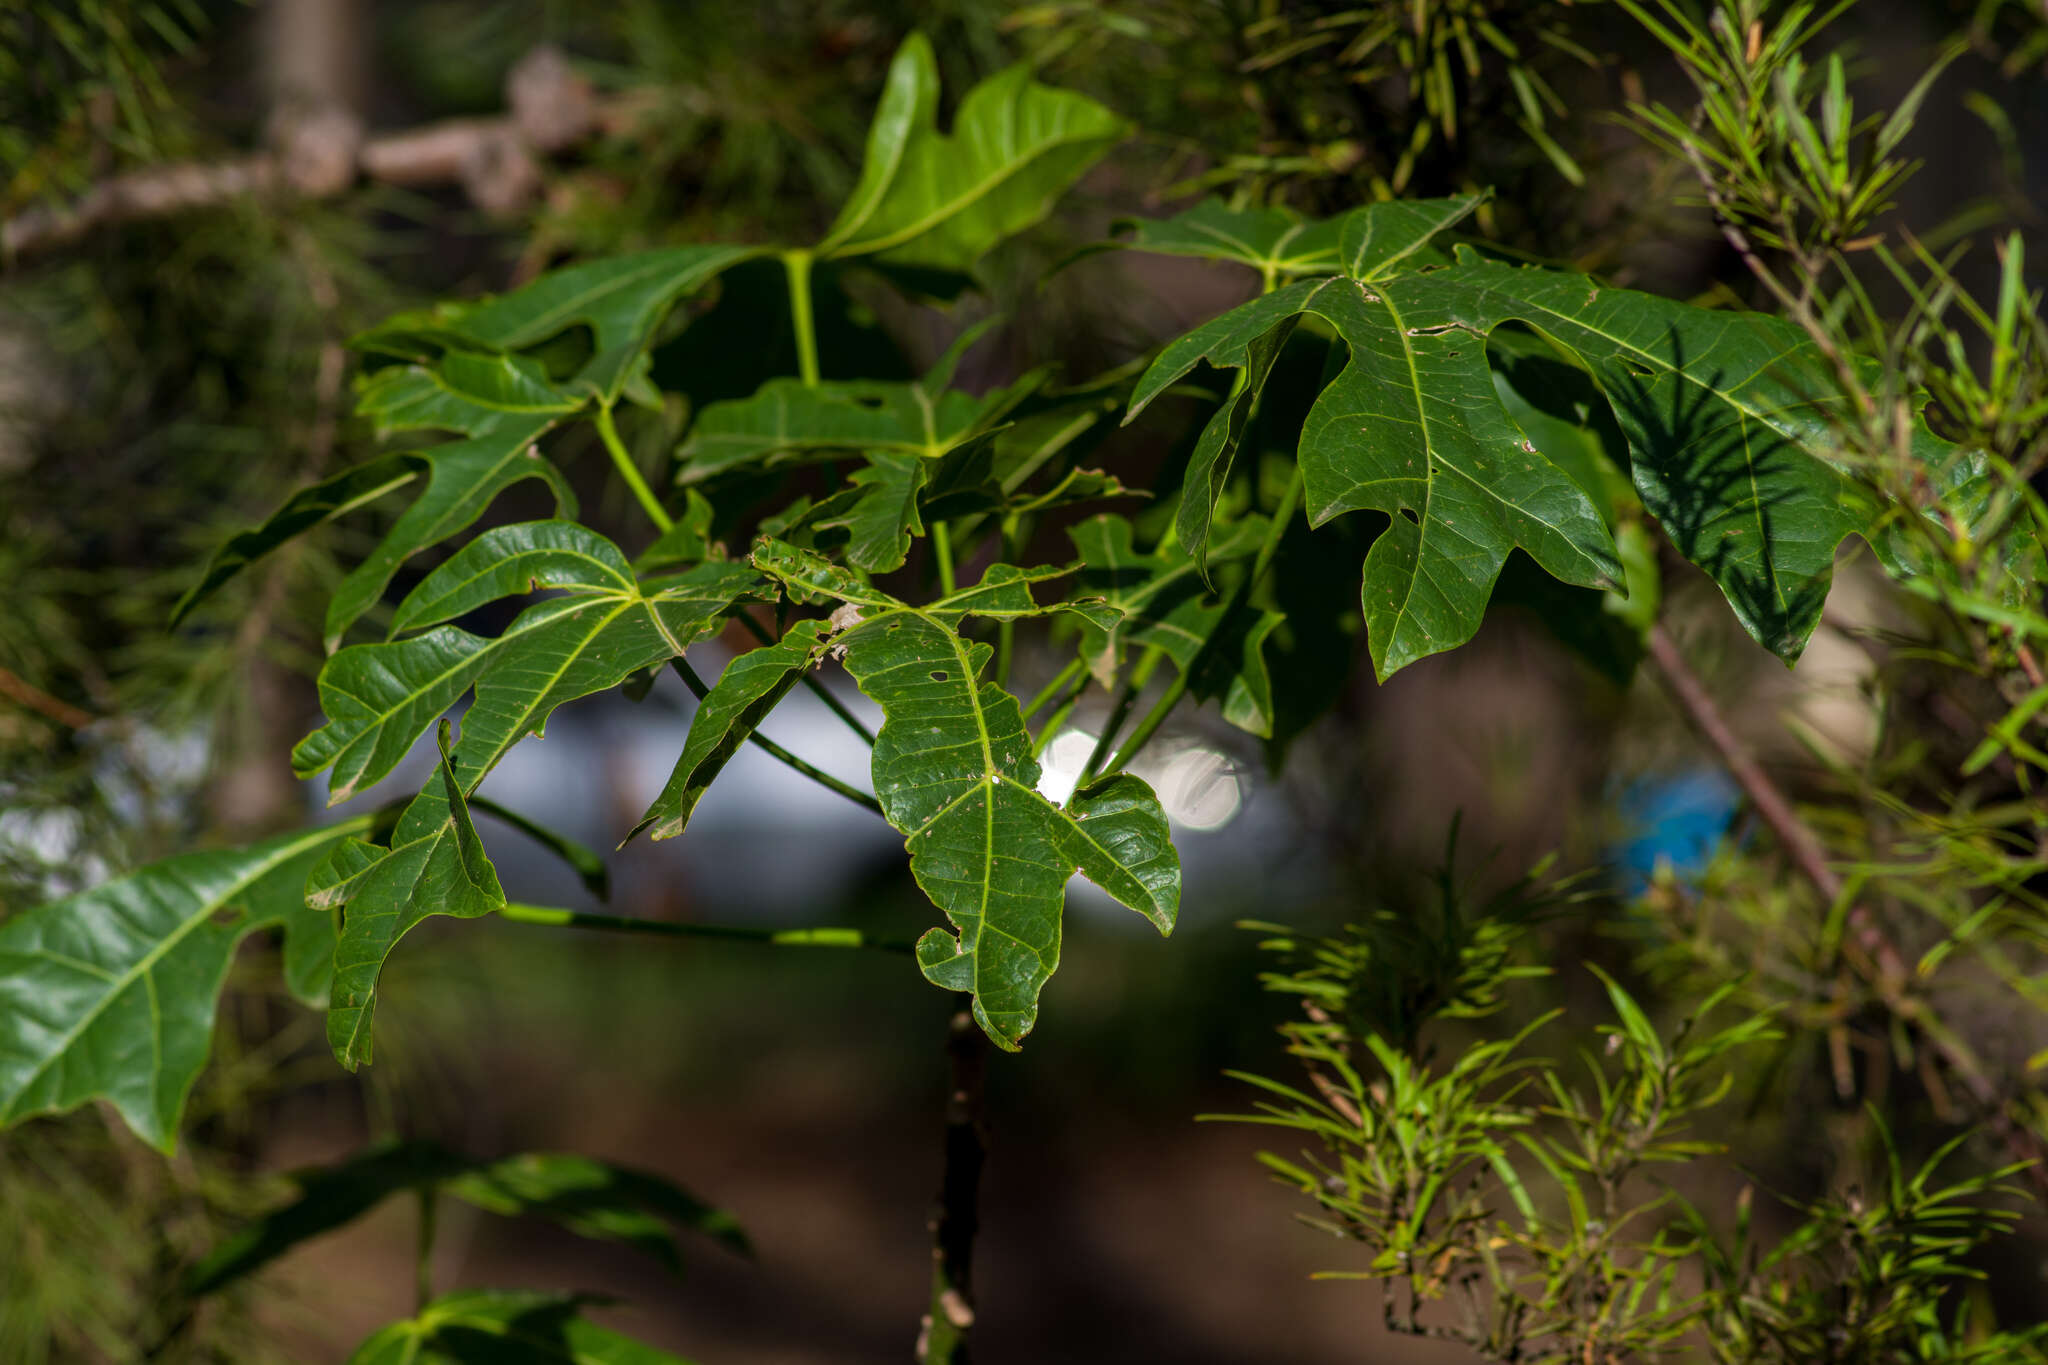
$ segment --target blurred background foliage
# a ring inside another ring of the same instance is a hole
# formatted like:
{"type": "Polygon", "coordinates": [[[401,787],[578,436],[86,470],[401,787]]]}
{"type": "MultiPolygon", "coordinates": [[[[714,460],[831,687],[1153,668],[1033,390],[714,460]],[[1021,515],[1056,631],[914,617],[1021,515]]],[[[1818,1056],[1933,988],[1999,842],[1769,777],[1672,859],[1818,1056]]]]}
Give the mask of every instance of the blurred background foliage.
{"type": "MultiPolygon", "coordinates": [[[[1324,214],[1378,197],[1496,189],[1483,229],[1503,247],[1677,295],[1775,306],[1770,284],[1710,218],[1690,113],[1703,90],[1645,31],[1639,6],[1596,0],[800,3],[516,0],[29,0],[0,23],[0,403],[0,915],[180,848],[285,828],[313,810],[283,757],[314,720],[318,606],[371,528],[298,541],[180,632],[161,625],[206,552],[302,483],[375,448],[348,405],[346,337],[395,308],[507,286],[569,257],[675,241],[806,239],[856,177],[865,122],[892,50],[912,26],[931,34],[950,90],[1023,56],[1143,126],[1049,226],[999,253],[987,298],[916,309],[877,289],[822,325],[824,352],[919,371],[964,323],[997,310],[1007,323],[965,376],[984,385],[1049,359],[1080,380],[1244,296],[1251,283],[1221,269],[1097,255],[1053,271],[1125,213],[1162,213],[1203,192],[1324,214]],[[283,185],[31,238],[112,176],[238,158],[506,113],[522,61],[557,51],[595,118],[546,156],[411,184],[365,178],[307,194],[283,185]]],[[[1590,878],[1486,961],[1602,964],[1665,1024],[1738,978],[1735,1004],[1779,1014],[1708,1125],[1740,1163],[1679,1182],[1724,1231],[1738,1202],[1779,1233],[1819,1218],[1839,1244],[1848,1189],[1879,1189],[1888,1143],[1912,1173],[1960,1129],[1978,1176],[2006,1163],[1996,1130],[1929,1060],[1933,1029],[1963,1035],[2022,1093],[2048,1042],[2039,1011],[2044,769],[2023,640],[1948,601],[1902,594],[1852,556],[1808,657],[1790,674],[1762,657],[1667,554],[1664,618],[1855,882],[1891,918],[1920,974],[1965,958],[1905,1015],[1845,955],[1841,911],[1798,882],[1671,704],[1628,653],[1595,667],[1540,584],[1466,648],[1376,687],[1359,674],[1274,776],[1227,729],[1197,721],[1183,738],[1230,753],[1245,808],[1227,828],[1189,836],[1190,914],[1166,945],[1084,912],[1045,1027],[994,1077],[980,1341],[989,1360],[1471,1359],[1455,1344],[1384,1342],[1370,1292],[1302,1277],[1366,1264],[1291,1224],[1288,1190],[1262,1187],[1248,1159],[1258,1134],[1187,1118],[1248,1103],[1225,1068],[1277,1074],[1305,1036],[1261,986],[1246,915],[1357,947],[1343,926],[1427,921],[1447,829],[1462,811],[1457,872],[1489,895],[1553,849],[1590,878]]],[[[636,1299],[639,1331],[709,1361],[897,1360],[926,1275],[923,1211],[936,1180],[940,999],[888,961],[693,945],[669,953],[477,925],[427,939],[387,977],[392,1035],[375,1069],[342,1078],[256,948],[244,956],[182,1155],[166,1165],[92,1113],[10,1129],[0,1155],[0,1361],[329,1359],[405,1305],[410,1228],[382,1214],[195,1310],[177,1291],[185,1266],[279,1190],[276,1173],[383,1136],[435,1137],[466,1151],[572,1148],[662,1168],[740,1214],[761,1261],[700,1261],[681,1288],[587,1251],[568,1277],[636,1299]]],[[[2029,313],[2048,112],[2048,15],[2031,0],[1862,0],[1804,51],[1809,74],[1833,52],[1866,109],[1895,107],[1938,54],[1955,52],[1897,153],[1929,164],[1882,191],[1897,270],[1875,269],[1856,232],[1764,245],[1768,268],[1828,329],[1884,353],[1903,316],[1958,348],[1947,372],[1889,364],[2039,486],[2040,334],[2000,321],[2001,280],[2029,313]],[[1996,399],[1935,380],[1980,371],[2007,385],[1996,399]],[[1949,260],[1949,248],[1993,228],[2009,245],[1949,260]]],[[[633,851],[618,872],[622,913],[847,922],[902,935],[920,904],[889,850],[819,825],[809,860],[790,859],[765,770],[735,765],[730,843],[633,851]]],[[[531,781],[597,842],[645,782],[646,716],[625,708],[561,722],[531,781]]],[[[655,357],[662,385],[702,402],[744,393],[789,362],[777,304],[754,353],[719,344],[722,317],[757,316],[745,270],[655,357]]],[[[1564,1007],[1560,1055],[1614,1017],[1609,991],[1575,964],[1506,992],[1496,1013],[1450,1020],[1440,1056],[1564,1007]]],[[[445,1281],[561,1277],[565,1245],[542,1229],[456,1222],[439,1249],[445,1281]]],[[[2039,1316],[2045,1227],[2031,1215],[1991,1250],[1965,1245],[1979,1326],[2039,1316]]],[[[1200,413],[1112,437],[1125,482],[1169,488],[1200,413]]],[[[649,463],[663,459],[688,415],[673,409],[627,433],[649,463]]],[[[1288,610],[1356,633],[1354,588],[1288,610]]],[[[604,470],[587,460],[570,473],[604,525],[604,470]]],[[[1345,525],[1283,546],[1312,564],[1345,525]]]]}

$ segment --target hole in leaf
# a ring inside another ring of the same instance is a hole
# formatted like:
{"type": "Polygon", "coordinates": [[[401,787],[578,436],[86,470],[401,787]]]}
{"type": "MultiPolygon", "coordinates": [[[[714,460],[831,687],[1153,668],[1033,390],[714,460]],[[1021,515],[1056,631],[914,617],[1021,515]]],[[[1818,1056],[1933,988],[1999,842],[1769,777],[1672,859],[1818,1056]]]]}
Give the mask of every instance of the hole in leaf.
{"type": "Polygon", "coordinates": [[[950,676],[947,672],[940,670],[935,670],[930,673],[931,679],[936,682],[944,682],[948,681],[950,676]]]}
{"type": "Polygon", "coordinates": [[[1420,520],[1418,515],[1414,510],[1404,507],[1399,509],[1399,514],[1407,519],[1413,524],[1420,525],[1420,520]]]}

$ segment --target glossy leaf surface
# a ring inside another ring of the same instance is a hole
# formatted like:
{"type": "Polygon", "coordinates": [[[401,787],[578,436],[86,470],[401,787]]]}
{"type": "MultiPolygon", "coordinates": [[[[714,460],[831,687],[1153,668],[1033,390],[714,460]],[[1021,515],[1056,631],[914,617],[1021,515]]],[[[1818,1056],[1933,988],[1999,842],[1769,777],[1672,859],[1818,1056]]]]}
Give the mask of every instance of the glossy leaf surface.
{"type": "Polygon", "coordinates": [[[1027,65],[1014,65],[972,88],[961,100],[949,131],[941,132],[937,124],[939,77],[929,40],[914,33],[897,52],[871,129],[860,181],[817,251],[825,257],[877,256],[886,263],[965,272],[993,245],[1045,218],[1056,198],[1128,130],[1128,125],[1090,98],[1035,82],[1027,65]]]}
{"type": "MultiPolygon", "coordinates": [[[[1036,791],[1040,771],[1014,697],[982,678],[993,650],[957,633],[964,607],[948,599],[916,609],[869,587],[854,575],[787,546],[763,542],[754,561],[802,598],[830,597],[856,609],[857,618],[832,640],[858,685],[884,712],[871,763],[874,789],[890,823],[905,835],[915,879],[954,927],[929,931],[918,943],[919,966],[934,984],[972,994],[974,1018],[999,1045],[1014,1049],[1035,1023],[1039,993],[1058,965],[1065,883],[1077,870],[1167,932],[1179,909],[1180,872],[1163,811],[1145,783],[1125,775],[1082,791],[1062,810],[1036,791]]],[[[1000,608],[1015,611],[1024,584],[1006,579],[985,595],[1000,608]]]]}
{"type": "Polygon", "coordinates": [[[448,724],[441,722],[441,760],[433,783],[409,804],[393,832],[389,850],[350,838],[316,869],[305,885],[306,903],[319,912],[346,907],[334,959],[334,980],[327,1018],[327,1038],[338,1059],[352,1071],[371,1058],[376,986],[385,961],[398,939],[431,914],[473,918],[501,909],[507,899],[474,826],[448,754],[448,724]]]}
{"type": "Polygon", "coordinates": [[[478,699],[466,717],[457,766],[474,781],[527,733],[540,733],[551,710],[563,703],[619,684],[636,672],[676,656],[761,581],[747,566],[714,561],[642,586],[611,542],[570,522],[519,523],[484,533],[426,577],[399,607],[398,619],[410,626],[428,625],[535,586],[563,589],[565,594],[529,607],[496,639],[481,638],[454,626],[440,626],[400,641],[348,647],[330,658],[320,674],[321,701],[329,721],[294,748],[293,766],[302,778],[332,768],[330,801],[342,800],[386,775],[430,724],[474,686],[478,699]]]}
{"type": "Polygon", "coordinates": [[[333,918],[304,909],[301,895],[308,873],[335,845],[368,824],[366,819],[272,838],[244,849],[180,854],[89,890],[27,910],[0,926],[0,1124],[105,1098],[139,1136],[165,1152],[172,1148],[186,1096],[210,1052],[218,995],[235,948],[252,930],[286,925],[288,982],[301,997],[316,1002],[325,997],[334,943],[333,918]]]}
{"type": "Polygon", "coordinates": [[[681,835],[696,804],[715,777],[766,716],[819,659],[826,623],[813,620],[795,623],[782,639],[734,658],[700,702],[692,718],[685,746],[667,783],[632,834],[648,830],[656,841],[681,835]]]}

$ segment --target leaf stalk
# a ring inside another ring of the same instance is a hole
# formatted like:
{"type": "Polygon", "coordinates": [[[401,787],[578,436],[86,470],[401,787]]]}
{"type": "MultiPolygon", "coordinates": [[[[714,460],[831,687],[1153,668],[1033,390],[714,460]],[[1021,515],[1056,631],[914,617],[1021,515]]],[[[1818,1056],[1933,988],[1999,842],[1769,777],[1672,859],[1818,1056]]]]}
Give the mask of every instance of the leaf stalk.
{"type": "Polygon", "coordinates": [[[914,945],[904,941],[876,938],[853,928],[825,927],[786,929],[650,920],[514,902],[510,902],[498,910],[498,917],[512,922],[560,928],[573,928],[691,938],[706,938],[760,943],[764,945],[874,950],[909,955],[914,945]]]}

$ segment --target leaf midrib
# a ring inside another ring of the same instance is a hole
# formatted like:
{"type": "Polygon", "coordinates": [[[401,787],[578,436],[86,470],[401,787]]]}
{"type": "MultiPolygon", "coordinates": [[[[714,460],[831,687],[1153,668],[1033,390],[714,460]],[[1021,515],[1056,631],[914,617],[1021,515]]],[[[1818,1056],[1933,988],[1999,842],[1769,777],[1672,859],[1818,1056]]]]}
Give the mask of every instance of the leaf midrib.
{"type": "MultiPolygon", "coordinates": [[[[202,924],[210,922],[213,912],[281,863],[320,843],[367,827],[371,817],[366,815],[311,831],[277,850],[269,859],[245,873],[163,939],[125,972],[104,974],[109,988],[29,1075],[16,1092],[16,1097],[27,1094],[48,1070],[109,1007],[113,1001],[134,985],[138,978],[153,985],[150,975],[155,965],[202,924]]],[[[152,994],[150,1013],[152,1047],[161,1049],[162,1012],[152,994]]],[[[149,1071],[152,1095],[162,1072],[160,1054],[149,1071]]],[[[0,1113],[10,1119],[21,1117],[10,1104],[0,1113]]]]}

